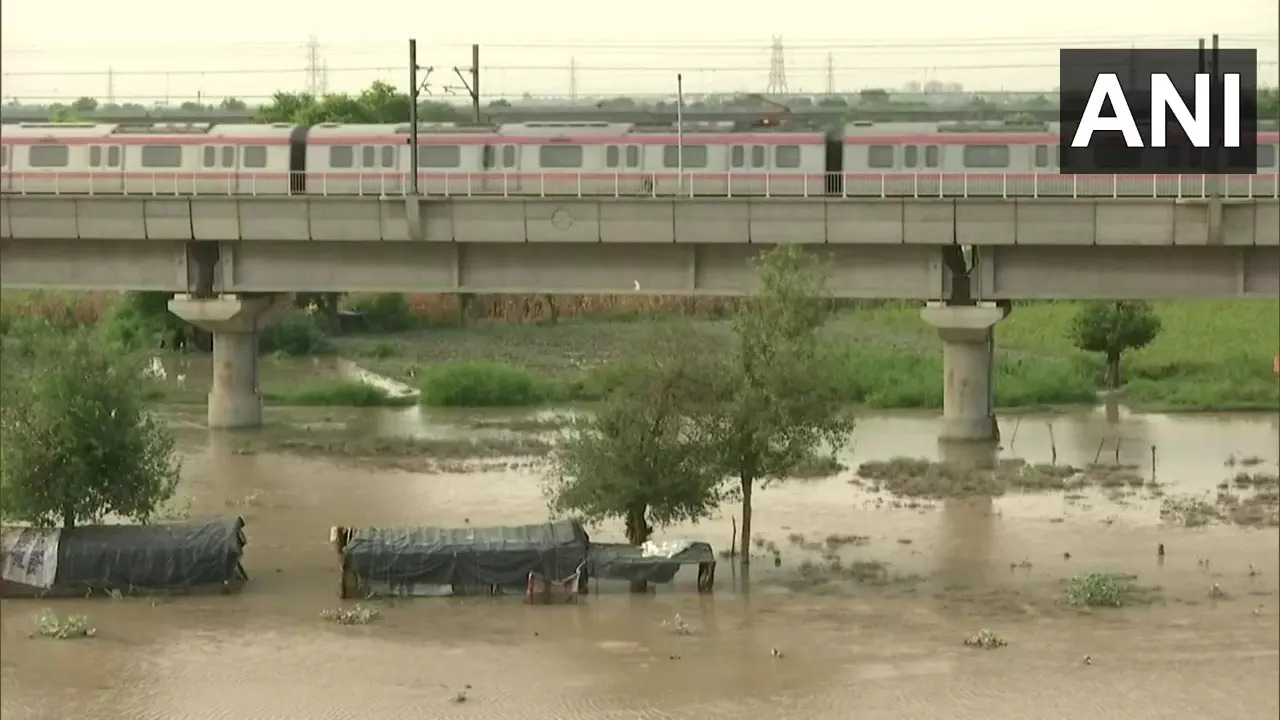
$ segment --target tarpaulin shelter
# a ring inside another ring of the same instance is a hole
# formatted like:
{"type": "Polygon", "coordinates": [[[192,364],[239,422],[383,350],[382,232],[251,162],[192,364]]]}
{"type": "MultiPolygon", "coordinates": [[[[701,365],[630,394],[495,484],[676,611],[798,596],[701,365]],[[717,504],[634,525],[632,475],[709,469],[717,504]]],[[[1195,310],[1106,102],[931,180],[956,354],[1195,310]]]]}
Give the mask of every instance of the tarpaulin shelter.
{"type": "Polygon", "coordinates": [[[441,528],[437,527],[332,528],[331,540],[340,554],[342,571],[341,597],[368,596],[377,594],[418,595],[474,594],[505,589],[525,591],[532,575],[560,582],[585,570],[590,537],[577,521],[561,521],[519,526],[441,528]]]}
{"type": "Polygon", "coordinates": [[[137,594],[238,589],[247,579],[241,561],[246,543],[243,518],[146,525],[83,526],[70,529],[0,526],[0,596],[83,596],[95,592],[137,594]]]}
{"type": "Polygon", "coordinates": [[[680,541],[657,543],[651,541],[638,546],[627,544],[595,543],[591,547],[588,565],[588,573],[592,578],[652,583],[670,583],[681,567],[687,565],[696,565],[698,569],[697,586],[700,593],[713,589],[716,560],[712,547],[704,542],[680,541]]]}

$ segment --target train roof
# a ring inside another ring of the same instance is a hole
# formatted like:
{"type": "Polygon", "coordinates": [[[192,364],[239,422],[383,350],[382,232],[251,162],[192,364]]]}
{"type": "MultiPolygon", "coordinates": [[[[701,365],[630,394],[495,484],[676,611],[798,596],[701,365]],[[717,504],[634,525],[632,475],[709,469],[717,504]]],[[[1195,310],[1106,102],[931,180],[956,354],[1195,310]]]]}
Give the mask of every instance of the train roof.
{"type": "Polygon", "coordinates": [[[102,124],[75,122],[58,123],[27,123],[0,126],[0,132],[4,137],[16,140],[27,139],[89,139],[100,138],[105,141],[114,138],[138,136],[156,136],[207,137],[211,139],[228,139],[289,137],[293,129],[293,125],[286,123],[264,124],[161,123],[124,123],[102,124]]]}

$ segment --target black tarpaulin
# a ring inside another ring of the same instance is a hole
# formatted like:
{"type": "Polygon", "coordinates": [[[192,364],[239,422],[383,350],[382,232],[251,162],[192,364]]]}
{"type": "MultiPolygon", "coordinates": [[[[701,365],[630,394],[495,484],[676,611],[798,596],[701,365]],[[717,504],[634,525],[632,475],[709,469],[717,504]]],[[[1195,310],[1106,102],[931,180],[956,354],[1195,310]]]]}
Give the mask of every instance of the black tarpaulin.
{"type": "Polygon", "coordinates": [[[364,580],[385,582],[395,585],[429,584],[467,586],[524,586],[531,571],[547,578],[564,578],[574,574],[587,560],[589,537],[580,524],[573,520],[524,526],[443,528],[429,527],[353,528],[343,550],[345,568],[364,580]]]}
{"type": "Polygon", "coordinates": [[[227,519],[150,525],[86,526],[62,531],[58,551],[58,562],[55,586],[122,590],[178,590],[245,579],[240,563],[246,542],[242,517],[227,519]]]}
{"type": "Polygon", "coordinates": [[[681,566],[715,562],[715,555],[710,545],[702,542],[693,542],[671,556],[645,555],[641,547],[627,544],[592,544],[588,566],[588,575],[593,578],[661,583],[671,582],[681,566]]]}

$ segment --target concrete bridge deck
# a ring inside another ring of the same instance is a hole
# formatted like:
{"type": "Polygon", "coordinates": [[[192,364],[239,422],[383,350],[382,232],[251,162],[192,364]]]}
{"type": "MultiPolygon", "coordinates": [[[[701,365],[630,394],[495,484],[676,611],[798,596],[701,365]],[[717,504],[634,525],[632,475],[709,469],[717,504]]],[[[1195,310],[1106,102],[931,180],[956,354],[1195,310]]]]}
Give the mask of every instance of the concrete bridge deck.
{"type": "Polygon", "coordinates": [[[1280,200],[1173,198],[483,198],[431,198],[359,196],[7,196],[0,197],[0,283],[13,288],[190,290],[200,252],[214,259],[214,292],[348,291],[613,293],[633,290],[637,281],[645,293],[730,294],[750,291],[753,281],[746,259],[772,243],[797,242],[821,246],[833,258],[833,291],[847,297],[936,299],[946,295],[945,255],[960,246],[974,247],[973,291],[977,297],[1008,299],[1274,296],[1280,292],[1280,200]]]}

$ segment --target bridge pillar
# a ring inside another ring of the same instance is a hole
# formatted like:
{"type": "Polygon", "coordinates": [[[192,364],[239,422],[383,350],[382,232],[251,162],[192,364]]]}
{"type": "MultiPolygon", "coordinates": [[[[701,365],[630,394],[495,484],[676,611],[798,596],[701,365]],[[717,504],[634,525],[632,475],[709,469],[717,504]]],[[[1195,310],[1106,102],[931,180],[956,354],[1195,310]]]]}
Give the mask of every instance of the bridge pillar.
{"type": "Polygon", "coordinates": [[[213,334],[213,362],[212,387],[207,400],[208,424],[210,428],[250,428],[262,426],[263,404],[258,381],[258,330],[270,323],[274,309],[280,308],[281,295],[245,297],[234,295],[200,298],[179,294],[168,302],[169,310],[182,319],[213,334]]]}
{"type": "Polygon", "coordinates": [[[921,310],[922,318],[937,329],[943,342],[944,399],[942,424],[938,436],[941,441],[994,441],[999,439],[999,430],[994,412],[993,327],[1008,314],[1008,310],[993,303],[981,303],[971,306],[953,306],[932,302],[921,310]]]}

